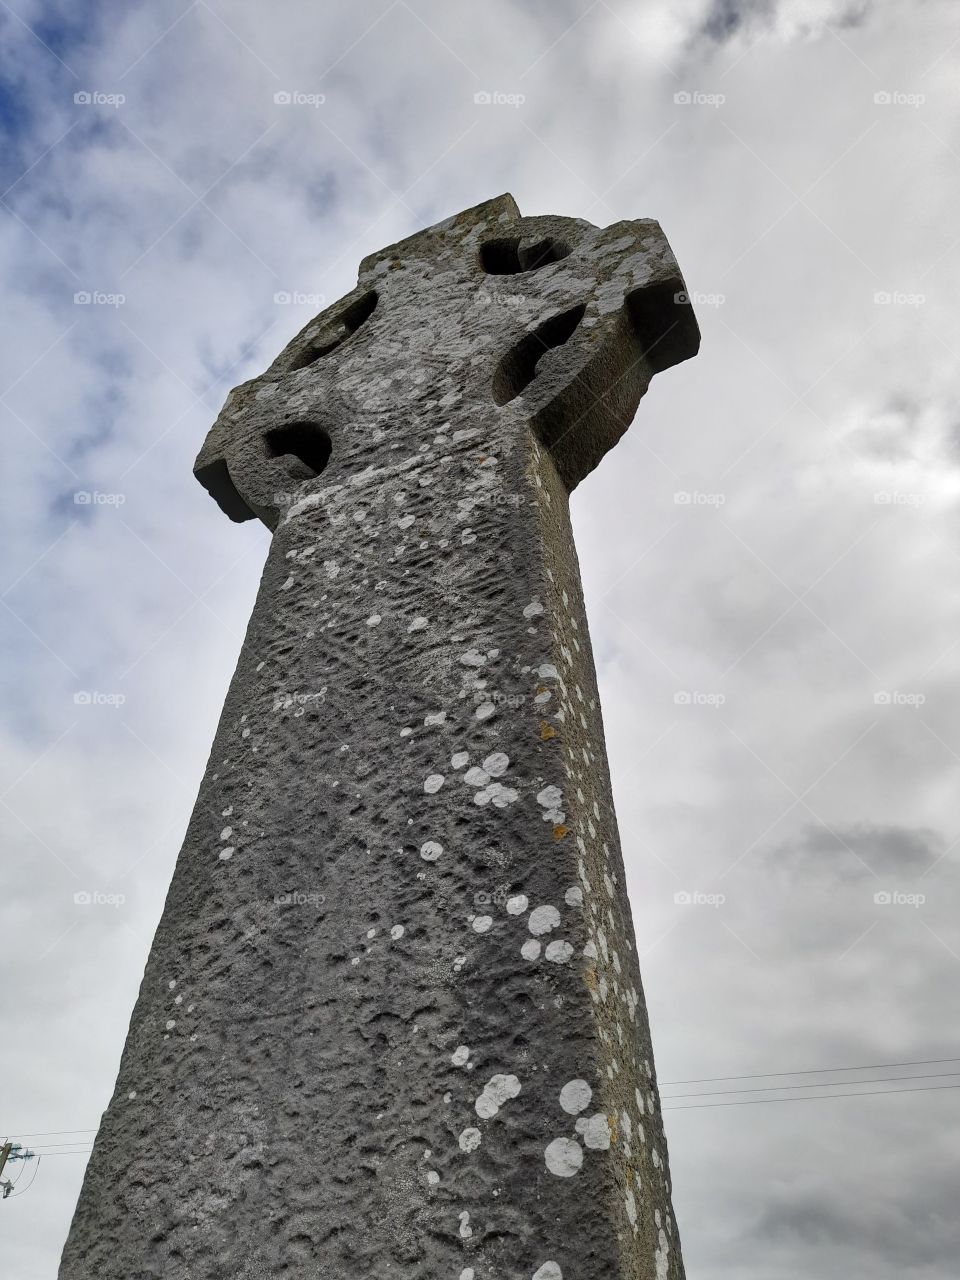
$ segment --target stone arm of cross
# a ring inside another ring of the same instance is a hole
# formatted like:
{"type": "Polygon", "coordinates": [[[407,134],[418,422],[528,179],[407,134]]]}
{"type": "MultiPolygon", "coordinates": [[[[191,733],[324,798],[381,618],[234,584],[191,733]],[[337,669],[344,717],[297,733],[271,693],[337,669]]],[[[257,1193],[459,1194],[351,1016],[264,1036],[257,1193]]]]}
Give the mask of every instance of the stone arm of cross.
{"type": "Polygon", "coordinates": [[[258,517],[274,529],[291,503],[317,485],[343,482],[360,467],[393,465],[397,449],[413,454],[443,417],[454,417],[466,407],[490,414],[507,431],[533,430],[550,451],[568,491],[588,474],[627,429],[653,374],[696,354],[700,336],[679,269],[657,221],[622,221],[601,229],[579,219],[521,216],[512,197],[505,194],[363,259],[356,288],[310,321],[264,373],[232,391],[197,460],[194,472],[228,516],[237,521],[258,517]]]}

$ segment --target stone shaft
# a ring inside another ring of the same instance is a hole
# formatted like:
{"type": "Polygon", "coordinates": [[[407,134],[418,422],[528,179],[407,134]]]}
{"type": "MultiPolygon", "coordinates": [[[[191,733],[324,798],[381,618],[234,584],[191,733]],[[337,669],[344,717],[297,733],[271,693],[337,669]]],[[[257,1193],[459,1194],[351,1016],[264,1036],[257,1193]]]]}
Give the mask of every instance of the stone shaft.
{"type": "Polygon", "coordinates": [[[61,1265],[60,1280],[303,1277],[337,1280],[683,1280],[644,1001],[610,790],[595,676],[568,512],[568,492],[627,426],[652,372],[696,350],[696,331],[670,251],[654,222],[598,229],[564,219],[523,219],[504,196],[364,261],[359,288],[301,334],[264,376],[233,392],[198,461],[198,475],[234,519],[256,514],[275,529],[261,587],[133,1015],[114,1094],[103,1119],[61,1265]]]}

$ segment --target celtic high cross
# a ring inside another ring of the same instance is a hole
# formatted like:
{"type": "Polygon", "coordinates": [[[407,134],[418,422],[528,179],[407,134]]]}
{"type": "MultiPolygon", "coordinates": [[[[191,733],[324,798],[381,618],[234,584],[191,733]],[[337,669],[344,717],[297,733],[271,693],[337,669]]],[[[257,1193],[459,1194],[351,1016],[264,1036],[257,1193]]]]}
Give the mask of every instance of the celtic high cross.
{"type": "Polygon", "coordinates": [[[674,1280],[683,1276],[645,1007],[610,788],[594,668],[568,512],[568,495],[626,431],[653,374],[696,353],[699,335],[674,258],[656,221],[625,221],[601,230],[579,219],[523,216],[505,194],[363,259],[356,289],[313,320],[262,375],[233,390],[198,456],[196,475],[232,520],[261,519],[273,532],[262,584],[149,960],[113,1094],[99,1131],[59,1273],[63,1280],[674,1280]]]}

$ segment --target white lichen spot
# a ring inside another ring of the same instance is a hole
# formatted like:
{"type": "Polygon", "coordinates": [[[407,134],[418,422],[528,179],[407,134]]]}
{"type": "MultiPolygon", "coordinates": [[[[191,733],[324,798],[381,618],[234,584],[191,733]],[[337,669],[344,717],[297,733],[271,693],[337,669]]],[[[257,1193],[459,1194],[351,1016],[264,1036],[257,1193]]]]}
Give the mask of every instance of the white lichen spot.
{"type": "Polygon", "coordinates": [[[539,958],[541,950],[541,943],[536,939],[530,939],[525,941],[521,948],[521,955],[525,960],[534,961],[539,958]]]}
{"type": "Polygon", "coordinates": [[[414,619],[409,625],[407,629],[410,633],[416,632],[425,629],[428,625],[428,618],[420,616],[414,619]]]}
{"type": "Polygon", "coordinates": [[[460,1274],[459,1280],[475,1280],[475,1272],[473,1268],[468,1267],[463,1269],[460,1274]]]}
{"type": "Polygon", "coordinates": [[[497,782],[492,782],[474,794],[474,803],[481,806],[491,803],[497,808],[506,808],[518,799],[518,792],[514,789],[497,782]]]}
{"type": "Polygon", "coordinates": [[[428,794],[433,794],[440,790],[444,783],[444,776],[439,774],[431,774],[425,780],[423,784],[423,791],[428,794]]]}
{"type": "Polygon", "coordinates": [[[405,926],[398,924],[391,927],[390,934],[391,938],[395,941],[403,937],[405,932],[405,926]]]}
{"type": "Polygon", "coordinates": [[[625,1207],[628,1218],[632,1226],[635,1227],[637,1222],[637,1210],[636,1201],[632,1191],[628,1189],[625,1196],[625,1207]]]}
{"type": "Polygon", "coordinates": [[[556,907],[546,904],[533,909],[528,920],[528,927],[531,934],[538,936],[549,932],[560,925],[561,920],[559,912],[556,907]]]}
{"type": "Polygon", "coordinates": [[[558,824],[563,822],[565,815],[561,807],[562,801],[562,792],[558,786],[550,785],[541,790],[536,797],[538,804],[544,809],[543,820],[558,824]]]}
{"type": "Polygon", "coordinates": [[[509,758],[505,752],[494,752],[485,758],[483,762],[483,768],[488,775],[493,778],[500,777],[505,772],[509,765],[509,758]]]}
{"type": "Polygon", "coordinates": [[[512,896],[507,900],[505,905],[507,913],[511,915],[521,915],[527,910],[528,904],[528,899],[526,895],[521,894],[512,896]]]}
{"type": "Polygon", "coordinates": [[[442,844],[436,841],[430,840],[421,845],[420,855],[423,860],[430,862],[436,862],[442,855],[444,850],[442,844]]]}
{"type": "Polygon", "coordinates": [[[576,1129],[582,1135],[585,1145],[592,1150],[606,1150],[610,1148],[611,1138],[609,1124],[606,1114],[600,1112],[588,1118],[580,1118],[576,1123],[576,1129]]]}
{"type": "Polygon", "coordinates": [[[468,1061],[470,1053],[469,1047],[464,1045],[459,1045],[453,1052],[450,1059],[453,1066],[457,1067],[461,1067],[468,1061]]]}
{"type": "Polygon", "coordinates": [[[571,907],[581,907],[583,904],[583,891],[579,885],[573,885],[566,890],[564,896],[565,903],[571,907]]]}
{"type": "Polygon", "coordinates": [[[494,1074],[484,1087],[482,1092],[475,1102],[475,1112],[483,1119],[489,1119],[496,1115],[502,1106],[510,1099],[517,1097],[521,1091],[521,1086],[516,1074],[494,1074]]]}
{"type": "Polygon", "coordinates": [[[533,601],[523,608],[523,616],[529,620],[544,613],[543,605],[537,601],[533,601]]]}
{"type": "Polygon", "coordinates": [[[482,1138],[481,1131],[475,1127],[467,1127],[460,1134],[458,1140],[458,1144],[461,1150],[465,1153],[470,1153],[477,1149],[481,1144],[482,1138]]]}
{"type": "Polygon", "coordinates": [[[443,723],[446,718],[446,711],[438,711],[440,712],[430,713],[425,716],[424,723],[425,726],[437,726],[443,723]]]}
{"type": "Polygon", "coordinates": [[[571,1177],[576,1175],[580,1170],[583,1160],[583,1151],[579,1143],[572,1139],[565,1137],[561,1137],[552,1141],[545,1149],[545,1161],[548,1171],[557,1177],[571,1177]]]}
{"type": "Polygon", "coordinates": [[[472,927],[475,932],[479,934],[486,933],[491,928],[493,921],[491,916],[487,915],[481,915],[474,917],[472,923],[472,927]]]}
{"type": "Polygon", "coordinates": [[[578,1115],[588,1107],[592,1097],[592,1089],[588,1082],[579,1078],[568,1081],[560,1091],[559,1099],[561,1108],[570,1115],[578,1115]]]}
{"type": "Polygon", "coordinates": [[[553,1260],[544,1263],[535,1273],[532,1280],[562,1280],[562,1274],[560,1266],[553,1260]]]}
{"type": "Polygon", "coordinates": [[[460,660],[461,664],[473,667],[480,667],[486,663],[486,656],[474,648],[469,650],[461,656],[460,660]]]}
{"type": "Polygon", "coordinates": [[[495,705],[491,702],[482,702],[477,708],[475,712],[475,719],[484,720],[493,715],[496,709],[495,705]]]}
{"type": "Polygon", "coordinates": [[[460,1237],[465,1239],[471,1237],[473,1233],[472,1227],[469,1225],[470,1221],[470,1215],[468,1211],[463,1211],[458,1215],[459,1221],[459,1233],[460,1237]]]}
{"type": "Polygon", "coordinates": [[[465,767],[469,760],[469,754],[466,752],[456,752],[451,758],[451,767],[457,771],[465,767]]]}
{"type": "Polygon", "coordinates": [[[218,857],[221,860],[227,861],[233,856],[235,849],[232,845],[220,850],[218,857]]]}
{"type": "Polygon", "coordinates": [[[366,621],[368,627],[373,627],[379,625],[382,620],[382,615],[375,613],[369,616],[366,621]]]}
{"type": "Polygon", "coordinates": [[[569,942],[562,940],[555,940],[547,944],[544,954],[547,960],[554,963],[560,964],[569,962],[573,954],[573,947],[569,942]]]}

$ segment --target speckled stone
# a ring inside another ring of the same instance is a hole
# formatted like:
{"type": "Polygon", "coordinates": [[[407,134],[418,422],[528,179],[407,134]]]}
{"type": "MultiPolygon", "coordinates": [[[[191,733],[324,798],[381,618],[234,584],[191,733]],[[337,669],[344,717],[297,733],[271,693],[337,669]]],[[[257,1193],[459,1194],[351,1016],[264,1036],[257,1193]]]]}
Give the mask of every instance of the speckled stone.
{"type": "Polygon", "coordinates": [[[608,775],[596,682],[568,513],[568,494],[627,429],[652,374],[697,352],[698,332],[673,255],[656,221],[623,222],[602,230],[575,219],[522,216],[506,194],[364,259],[356,290],[310,322],[263,375],[232,391],[197,460],[197,475],[232,519],[261,518],[274,532],[259,594],[133,1014],[115,1092],[103,1118],[61,1264],[60,1280],[302,1280],[681,1280],[683,1273],[645,1008],[608,775]]]}

